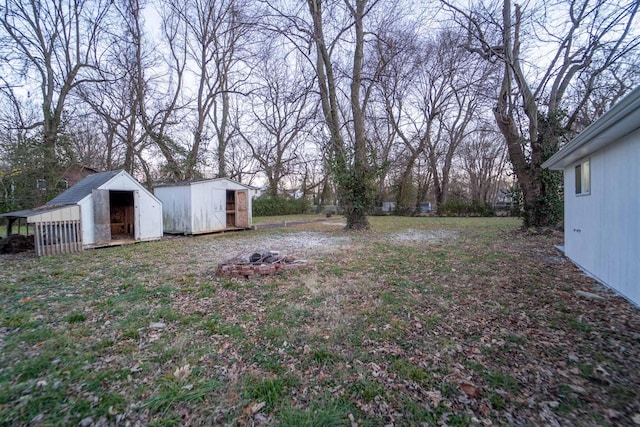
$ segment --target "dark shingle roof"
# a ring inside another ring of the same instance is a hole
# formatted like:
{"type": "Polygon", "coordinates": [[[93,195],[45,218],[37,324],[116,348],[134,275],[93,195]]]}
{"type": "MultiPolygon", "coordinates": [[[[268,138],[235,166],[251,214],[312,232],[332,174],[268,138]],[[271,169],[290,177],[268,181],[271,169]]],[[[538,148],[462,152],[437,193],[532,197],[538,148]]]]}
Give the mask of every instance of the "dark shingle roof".
{"type": "Polygon", "coordinates": [[[90,175],[86,177],[47,203],[47,205],[64,205],[75,204],[77,203],[88,195],[91,194],[92,190],[96,189],[107,182],[121,172],[123,170],[114,170],[90,175]]]}

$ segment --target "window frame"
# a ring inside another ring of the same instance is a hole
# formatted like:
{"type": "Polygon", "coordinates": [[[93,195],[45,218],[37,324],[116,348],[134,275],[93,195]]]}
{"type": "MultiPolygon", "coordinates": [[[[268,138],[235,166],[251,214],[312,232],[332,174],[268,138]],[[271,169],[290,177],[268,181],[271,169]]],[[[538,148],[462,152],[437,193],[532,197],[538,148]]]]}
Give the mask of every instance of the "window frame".
{"type": "Polygon", "coordinates": [[[590,157],[581,161],[574,166],[575,192],[575,196],[587,196],[591,194],[591,172],[590,157]]]}

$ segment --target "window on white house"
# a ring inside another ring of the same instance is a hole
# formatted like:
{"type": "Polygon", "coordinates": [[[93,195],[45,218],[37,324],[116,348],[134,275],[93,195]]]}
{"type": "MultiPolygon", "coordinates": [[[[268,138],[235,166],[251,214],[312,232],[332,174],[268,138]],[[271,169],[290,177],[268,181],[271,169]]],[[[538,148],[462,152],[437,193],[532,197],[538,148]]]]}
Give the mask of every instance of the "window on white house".
{"type": "Polygon", "coordinates": [[[575,195],[586,195],[590,194],[590,160],[588,159],[583,161],[575,167],[575,195]]]}

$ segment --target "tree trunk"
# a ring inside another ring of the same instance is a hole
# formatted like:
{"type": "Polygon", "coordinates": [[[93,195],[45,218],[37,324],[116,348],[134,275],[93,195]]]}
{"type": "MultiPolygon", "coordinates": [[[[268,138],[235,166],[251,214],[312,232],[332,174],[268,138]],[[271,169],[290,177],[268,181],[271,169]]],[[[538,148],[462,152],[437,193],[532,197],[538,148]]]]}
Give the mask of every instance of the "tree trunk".
{"type": "Polygon", "coordinates": [[[410,191],[412,183],[413,170],[418,153],[417,151],[414,151],[408,160],[400,179],[398,183],[396,194],[396,202],[395,213],[401,215],[409,215],[413,213],[413,209],[416,204],[415,200],[408,200],[410,197],[410,191]]]}
{"type": "Polygon", "coordinates": [[[373,193],[367,159],[367,148],[364,124],[364,109],[361,103],[360,96],[364,50],[364,36],[363,19],[367,0],[355,0],[355,7],[349,3],[345,2],[353,19],[356,38],[353,59],[352,78],[350,90],[354,131],[353,164],[350,166],[347,150],[341,132],[342,123],[339,113],[337,89],[329,50],[325,42],[322,21],[323,16],[322,7],[323,2],[319,0],[307,0],[312,18],[317,57],[316,68],[324,116],[331,135],[331,148],[334,165],[335,180],[338,188],[338,196],[346,215],[346,229],[353,230],[369,229],[367,212],[371,205],[373,193]]]}

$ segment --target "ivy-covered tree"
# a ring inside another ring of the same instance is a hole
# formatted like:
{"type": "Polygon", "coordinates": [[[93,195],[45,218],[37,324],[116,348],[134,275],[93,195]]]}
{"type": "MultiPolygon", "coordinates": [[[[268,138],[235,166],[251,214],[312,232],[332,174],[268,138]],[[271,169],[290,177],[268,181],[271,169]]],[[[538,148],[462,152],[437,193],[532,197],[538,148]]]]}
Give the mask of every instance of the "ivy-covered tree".
{"type": "Polygon", "coordinates": [[[347,219],[346,229],[369,229],[367,214],[372,207],[374,194],[373,173],[369,166],[367,137],[365,127],[365,115],[368,92],[363,89],[365,30],[365,18],[377,1],[362,0],[345,1],[343,11],[348,22],[346,27],[338,30],[333,41],[328,43],[325,27],[328,14],[335,16],[336,11],[328,11],[325,7],[327,3],[320,0],[308,0],[308,7],[312,22],[312,39],[315,45],[316,59],[316,72],[321,100],[321,104],[325,122],[329,131],[329,149],[339,199],[347,219]],[[350,70],[349,100],[352,126],[352,140],[349,145],[343,135],[345,122],[344,116],[340,114],[338,79],[334,64],[334,48],[339,38],[347,29],[352,29],[352,46],[349,64],[350,70]]]}
{"type": "Polygon", "coordinates": [[[571,0],[562,2],[513,5],[511,0],[490,3],[483,1],[474,2],[471,6],[459,7],[457,2],[442,0],[453,12],[457,20],[467,31],[467,40],[463,47],[486,60],[502,65],[501,82],[494,109],[495,122],[505,139],[510,160],[524,199],[524,226],[555,226],[562,218],[562,199],[559,190],[560,177],[558,173],[542,169],[543,162],[556,152],[564,141],[575,134],[577,120],[598,86],[627,56],[636,56],[640,45],[640,37],[633,31],[640,2],[633,0],[610,2],[599,0],[571,0]],[[532,52],[545,54],[534,58],[532,52]]]}

